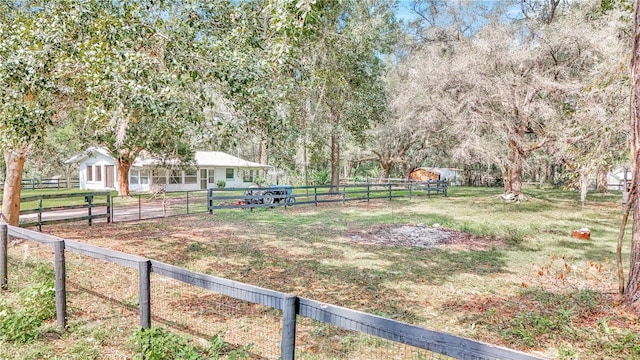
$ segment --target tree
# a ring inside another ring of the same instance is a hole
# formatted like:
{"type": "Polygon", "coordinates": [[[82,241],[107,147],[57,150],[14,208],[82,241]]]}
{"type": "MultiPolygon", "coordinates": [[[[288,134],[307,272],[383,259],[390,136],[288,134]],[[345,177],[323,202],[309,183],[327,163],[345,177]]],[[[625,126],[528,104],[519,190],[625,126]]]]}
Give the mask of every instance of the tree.
{"type": "Polygon", "coordinates": [[[499,14],[490,15],[482,26],[469,35],[429,43],[410,55],[410,63],[416,64],[414,71],[416,77],[411,80],[426,84],[429,90],[418,96],[413,103],[423,104],[423,114],[440,112],[433,117],[440,117],[445,125],[458,135],[459,142],[452,147],[451,156],[459,161],[484,163],[497,166],[501,170],[505,193],[516,199],[522,199],[522,179],[532,153],[548,147],[563,137],[580,97],[582,83],[590,74],[590,69],[605,58],[597,40],[581,36],[600,25],[588,15],[592,4],[579,4],[559,18],[556,10],[552,23],[526,20],[504,21],[499,14]]]}
{"type": "Polygon", "coordinates": [[[186,5],[178,1],[164,4],[152,1],[140,1],[133,3],[105,3],[94,13],[95,19],[86,38],[78,45],[80,61],[88,64],[84,70],[83,77],[87,100],[86,117],[90,119],[89,140],[109,150],[117,161],[117,175],[118,191],[120,195],[129,195],[128,172],[135,159],[143,153],[150,156],[188,162],[192,153],[186,137],[187,129],[201,122],[204,116],[204,108],[209,104],[211,87],[206,81],[210,61],[198,61],[205,53],[201,35],[186,5]]]}
{"type": "MultiPolygon", "coordinates": [[[[442,111],[442,106],[446,106],[440,94],[424,89],[433,89],[438,88],[438,82],[443,80],[443,76],[449,76],[444,70],[444,65],[433,62],[438,57],[422,56],[411,56],[397,64],[387,77],[387,85],[391,100],[389,104],[389,115],[370,132],[369,150],[375,156],[369,157],[379,163],[382,169],[381,178],[389,177],[394,168],[402,172],[402,176],[407,177],[413,169],[422,165],[429,156],[445,156],[450,146],[456,143],[457,135],[447,130],[452,128],[446,125],[451,121],[442,111]],[[415,77],[421,78],[422,82],[410,81],[415,77]]],[[[422,50],[422,54],[432,51],[438,51],[439,47],[432,45],[422,50]]]]}
{"type": "MultiPolygon", "coordinates": [[[[633,216],[632,239],[630,257],[630,264],[628,280],[626,286],[622,289],[623,295],[623,301],[626,307],[633,310],[637,313],[640,312],[640,201],[638,201],[638,184],[640,184],[640,0],[636,0],[635,4],[634,23],[634,33],[633,48],[631,62],[631,78],[632,82],[631,105],[631,118],[630,116],[632,140],[630,148],[631,152],[633,179],[632,177],[633,184],[628,201],[627,214],[630,206],[633,210],[633,216]]],[[[618,244],[618,262],[620,262],[621,235],[618,244]]],[[[619,276],[622,280],[621,268],[619,263],[619,276]]],[[[622,227],[621,234],[623,234],[624,227],[622,227]]]]}
{"type": "Polygon", "coordinates": [[[340,155],[341,135],[346,132],[362,142],[365,130],[382,119],[386,108],[386,94],[382,80],[384,65],[381,56],[390,51],[390,46],[395,39],[395,21],[391,10],[392,2],[385,0],[375,0],[359,1],[350,0],[342,2],[318,1],[307,16],[308,37],[302,49],[304,56],[300,72],[306,87],[302,93],[308,98],[309,117],[304,120],[308,127],[325,127],[329,137],[331,173],[331,184],[334,189],[339,184],[340,170],[340,155]]]}
{"type": "Polygon", "coordinates": [[[19,221],[20,203],[20,186],[25,161],[34,144],[40,141],[49,127],[60,122],[72,108],[71,98],[75,96],[72,80],[80,68],[73,58],[75,36],[86,23],[81,14],[83,9],[69,1],[61,0],[51,1],[4,2],[0,3],[0,97],[4,100],[0,106],[0,145],[3,150],[6,167],[6,173],[3,195],[2,220],[12,225],[17,225],[19,221]]]}

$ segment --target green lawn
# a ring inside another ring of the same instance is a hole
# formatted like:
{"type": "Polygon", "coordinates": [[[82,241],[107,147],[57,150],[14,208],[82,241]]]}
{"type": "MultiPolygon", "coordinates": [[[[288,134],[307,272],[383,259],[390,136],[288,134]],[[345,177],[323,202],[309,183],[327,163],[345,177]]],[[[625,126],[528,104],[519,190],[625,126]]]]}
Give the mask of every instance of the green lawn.
{"type": "MultiPolygon", "coordinates": [[[[83,224],[68,224],[47,229],[55,234],[156,259],[195,270],[360,310],[411,323],[526,351],[551,358],[570,359],[640,359],[640,328],[636,322],[637,316],[621,309],[616,295],[615,250],[621,215],[621,193],[589,194],[585,205],[579,204],[579,193],[549,189],[525,188],[530,200],[520,203],[505,203],[498,197],[502,189],[450,187],[448,197],[439,196],[326,204],[293,206],[286,208],[231,209],[217,210],[213,213],[132,223],[97,224],[90,228],[83,224]],[[402,225],[436,226],[464,232],[466,240],[454,245],[429,248],[369,243],[357,239],[402,225]],[[573,239],[570,232],[583,227],[591,229],[591,240],[573,239]]],[[[623,255],[626,274],[628,266],[630,233],[627,233],[623,255]]],[[[111,351],[106,345],[90,344],[88,349],[101,354],[111,351]]],[[[81,319],[70,319],[76,331],[87,332],[81,319]]],[[[333,334],[321,347],[335,347],[337,335],[333,334]]],[[[53,345],[43,339],[33,348],[46,348],[53,345]]],[[[342,358],[349,358],[349,348],[340,348],[342,358]]]]}

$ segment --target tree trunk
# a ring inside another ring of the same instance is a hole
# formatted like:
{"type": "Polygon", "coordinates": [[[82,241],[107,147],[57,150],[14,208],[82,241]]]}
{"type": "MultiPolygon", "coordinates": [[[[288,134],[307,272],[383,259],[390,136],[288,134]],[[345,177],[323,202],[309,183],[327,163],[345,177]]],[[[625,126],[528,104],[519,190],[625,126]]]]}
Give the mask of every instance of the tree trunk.
{"type": "Polygon", "coordinates": [[[637,187],[640,182],[640,158],[637,153],[640,149],[640,0],[636,0],[635,8],[634,41],[631,64],[632,74],[631,119],[631,131],[632,135],[631,148],[631,161],[633,168],[633,180],[635,189],[632,190],[628,201],[633,201],[632,206],[633,212],[632,241],[630,255],[630,267],[628,279],[623,295],[623,302],[624,306],[636,312],[640,312],[640,201],[637,201],[637,187]]]}
{"type": "Polygon", "coordinates": [[[132,165],[133,161],[127,158],[119,157],[117,160],[117,170],[118,194],[120,196],[130,196],[129,181],[128,173],[132,165]]]}
{"type": "Polygon", "coordinates": [[[3,192],[2,213],[2,222],[15,226],[19,226],[21,184],[24,166],[28,150],[28,145],[23,145],[19,150],[12,152],[6,149],[4,151],[4,156],[6,169],[6,173],[3,192]]]}
{"type": "MultiPolygon", "coordinates": [[[[381,163],[382,172],[380,178],[383,179],[388,179],[390,175],[390,172],[392,167],[392,163],[381,163]]],[[[408,179],[408,176],[407,177],[408,179]]]]}
{"type": "Polygon", "coordinates": [[[508,157],[509,161],[508,166],[508,177],[509,187],[508,189],[505,182],[505,192],[514,194],[516,197],[520,197],[522,193],[522,176],[524,160],[524,154],[522,150],[514,140],[509,140],[508,147],[509,145],[509,152],[508,157]]]}
{"type": "Polygon", "coordinates": [[[259,146],[258,159],[257,159],[260,164],[267,165],[268,160],[267,157],[267,149],[266,151],[267,145],[267,140],[263,138],[260,142],[259,146]]]}
{"type": "Polygon", "coordinates": [[[579,177],[580,197],[580,201],[583,206],[586,202],[586,198],[588,190],[589,179],[589,175],[588,171],[584,170],[579,172],[579,177]]]}
{"type": "Polygon", "coordinates": [[[608,181],[607,176],[608,172],[606,167],[601,165],[598,169],[597,174],[597,179],[596,184],[597,182],[596,191],[599,193],[608,193],[608,181]]]}
{"type": "Polygon", "coordinates": [[[334,131],[331,138],[331,187],[330,192],[337,192],[339,184],[340,176],[340,156],[339,135],[334,131]]]}
{"type": "Polygon", "coordinates": [[[503,178],[503,190],[505,194],[510,193],[511,193],[511,177],[509,168],[505,168],[500,170],[503,178]]]}
{"type": "MultiPolygon", "coordinates": [[[[624,290],[623,301],[625,307],[637,313],[640,313],[640,201],[637,201],[637,193],[632,205],[633,212],[632,239],[630,258],[630,269],[627,284],[624,290]]],[[[636,186],[640,183],[640,172],[634,170],[634,179],[636,186]]],[[[636,156],[635,163],[636,169],[640,164],[640,160],[636,156]]]]}
{"type": "Polygon", "coordinates": [[[467,186],[471,186],[472,184],[472,169],[471,165],[465,163],[463,172],[464,176],[464,185],[467,186]]]}

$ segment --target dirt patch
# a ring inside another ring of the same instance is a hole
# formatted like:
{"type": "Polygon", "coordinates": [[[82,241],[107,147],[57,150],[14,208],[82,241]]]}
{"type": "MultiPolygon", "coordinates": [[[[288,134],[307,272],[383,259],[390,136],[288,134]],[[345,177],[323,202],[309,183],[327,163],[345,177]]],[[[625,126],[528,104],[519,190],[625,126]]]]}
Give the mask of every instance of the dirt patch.
{"type": "Polygon", "coordinates": [[[437,226],[432,227],[422,224],[415,225],[386,225],[374,227],[366,230],[353,231],[348,234],[348,237],[355,242],[361,244],[384,246],[435,248],[440,248],[462,250],[484,250],[504,246],[504,242],[501,239],[493,237],[482,237],[469,234],[455,230],[447,229],[437,226]]]}

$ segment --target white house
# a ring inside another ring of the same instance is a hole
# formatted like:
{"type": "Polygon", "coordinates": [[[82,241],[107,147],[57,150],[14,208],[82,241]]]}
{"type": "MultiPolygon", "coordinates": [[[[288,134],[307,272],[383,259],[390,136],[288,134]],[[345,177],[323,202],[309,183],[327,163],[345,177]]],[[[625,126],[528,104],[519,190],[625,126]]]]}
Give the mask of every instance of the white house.
{"type": "Polygon", "coordinates": [[[607,178],[608,190],[623,190],[625,181],[630,182],[632,178],[632,173],[629,167],[618,167],[614,169],[614,170],[607,174],[607,178]]]}
{"type": "MultiPolygon", "coordinates": [[[[227,187],[248,187],[255,183],[258,177],[265,177],[266,173],[271,166],[248,161],[222,152],[212,151],[196,151],[193,163],[187,168],[168,168],[167,164],[153,158],[136,158],[128,174],[130,191],[148,191],[152,185],[161,185],[168,191],[180,191],[206,189],[217,186],[217,182],[221,180],[225,181],[227,187]]],[[[117,161],[105,148],[91,148],[86,151],[65,161],[65,163],[78,163],[80,189],[99,190],[117,188],[117,161]]]]}

